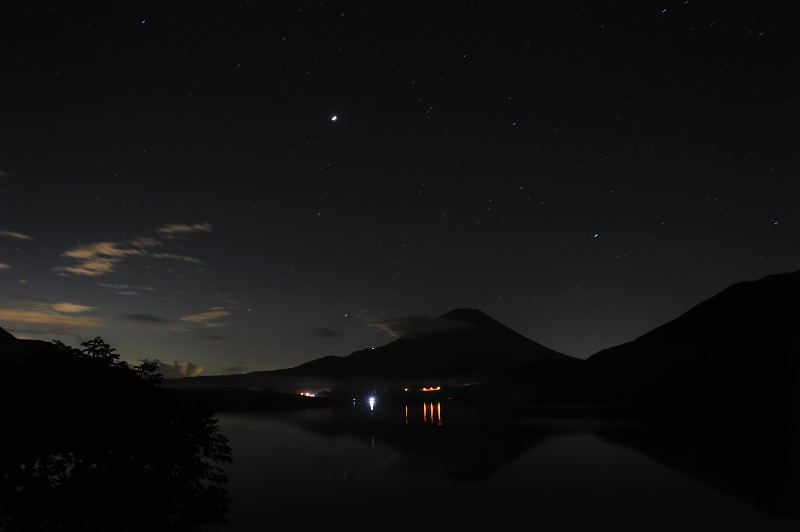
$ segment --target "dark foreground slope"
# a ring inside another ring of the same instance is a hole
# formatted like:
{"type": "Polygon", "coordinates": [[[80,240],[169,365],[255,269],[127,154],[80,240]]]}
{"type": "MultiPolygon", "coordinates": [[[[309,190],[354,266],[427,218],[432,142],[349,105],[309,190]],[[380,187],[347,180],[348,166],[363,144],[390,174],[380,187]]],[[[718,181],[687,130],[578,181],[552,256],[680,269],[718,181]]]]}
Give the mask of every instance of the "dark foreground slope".
{"type": "Polygon", "coordinates": [[[0,530],[196,530],[207,524],[224,521],[227,504],[220,464],[231,458],[226,439],[217,431],[216,422],[205,409],[186,403],[173,392],[157,386],[159,380],[153,365],[128,366],[99,338],[85,344],[81,351],[64,345],[17,339],[0,328],[0,398],[3,408],[3,451],[0,455],[0,530]]]}
{"type": "Polygon", "coordinates": [[[405,336],[380,347],[364,349],[343,357],[329,356],[314,360],[296,367],[282,370],[215,377],[197,377],[170,382],[170,386],[183,387],[259,388],[287,389],[306,382],[321,387],[335,386],[344,382],[386,382],[405,379],[416,382],[462,377],[480,379],[501,374],[513,368],[530,365],[540,361],[573,361],[572,357],[556,352],[521,335],[478,310],[470,309],[456,309],[434,319],[426,320],[426,332],[405,336]]]}
{"type": "Polygon", "coordinates": [[[769,405],[776,408],[797,407],[800,385],[800,272],[770,275],[758,281],[738,283],[696,306],[681,316],[631,342],[602,351],[589,358],[585,366],[599,400],[610,400],[692,406],[699,405],[741,408],[748,405],[769,405]]]}

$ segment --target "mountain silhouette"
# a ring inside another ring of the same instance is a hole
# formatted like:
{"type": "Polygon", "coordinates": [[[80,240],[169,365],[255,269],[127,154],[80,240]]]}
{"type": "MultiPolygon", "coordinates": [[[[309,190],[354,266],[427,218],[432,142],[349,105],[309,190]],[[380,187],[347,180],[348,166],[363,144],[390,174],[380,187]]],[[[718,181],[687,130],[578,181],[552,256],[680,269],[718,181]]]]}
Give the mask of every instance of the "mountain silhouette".
{"type": "Polygon", "coordinates": [[[327,382],[346,379],[366,381],[389,380],[397,378],[411,378],[426,379],[465,376],[476,378],[498,375],[515,367],[528,366],[539,361],[575,360],[535,342],[516,332],[477,309],[455,309],[436,318],[417,318],[394,321],[402,336],[383,346],[363,349],[346,356],[326,356],[291,368],[273,371],[254,372],[240,375],[197,377],[169,382],[171,386],[185,387],[200,386],[206,387],[247,388],[267,387],[293,389],[297,383],[307,378],[308,382],[327,382]],[[280,381],[291,382],[291,386],[279,386],[280,381]]]}
{"type": "Polygon", "coordinates": [[[422,332],[409,334],[380,347],[363,349],[344,357],[324,357],[277,373],[285,375],[330,376],[426,376],[435,377],[464,374],[476,375],[496,372],[510,367],[529,364],[538,360],[566,359],[570,357],[543,346],[525,337],[476,309],[455,309],[437,318],[428,320],[428,325],[422,332]]]}
{"type": "Polygon", "coordinates": [[[754,281],[735,284],[696,306],[679,317],[630,342],[598,352],[587,360],[586,369],[605,398],[642,402],[678,404],[721,403],[751,404],[765,402],[797,405],[800,379],[800,272],[773,275],[754,281]]]}

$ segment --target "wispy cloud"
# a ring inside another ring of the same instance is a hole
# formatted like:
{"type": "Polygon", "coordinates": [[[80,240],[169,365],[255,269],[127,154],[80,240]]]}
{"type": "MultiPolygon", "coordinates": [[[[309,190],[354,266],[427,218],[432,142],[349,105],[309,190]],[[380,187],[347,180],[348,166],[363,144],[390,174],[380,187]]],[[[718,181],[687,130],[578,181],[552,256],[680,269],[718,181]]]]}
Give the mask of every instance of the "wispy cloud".
{"type": "Polygon", "coordinates": [[[215,321],[221,318],[232,315],[232,313],[226,310],[212,310],[210,309],[206,311],[181,317],[179,320],[189,322],[198,323],[211,328],[224,326],[226,324],[215,321]]]}
{"type": "Polygon", "coordinates": [[[28,335],[51,335],[68,335],[75,331],[73,331],[64,327],[56,326],[54,327],[26,328],[22,327],[13,327],[8,329],[8,331],[18,338],[23,338],[28,337],[28,335]]]}
{"type": "Polygon", "coordinates": [[[0,236],[5,237],[21,240],[33,240],[33,237],[22,233],[6,230],[0,230],[0,236]]]}
{"type": "Polygon", "coordinates": [[[125,296],[137,296],[141,294],[141,292],[157,292],[157,289],[149,286],[134,286],[125,284],[105,283],[98,283],[98,286],[113,291],[116,295],[125,296]]]}
{"type": "Polygon", "coordinates": [[[212,224],[208,222],[203,223],[187,224],[167,224],[162,226],[157,229],[159,233],[168,235],[183,234],[195,232],[210,232],[212,229],[212,224]]]}
{"type": "Polygon", "coordinates": [[[97,258],[90,260],[85,260],[76,265],[70,266],[61,266],[52,268],[53,271],[64,272],[70,273],[75,275],[90,276],[101,276],[106,275],[114,271],[115,265],[121,261],[121,259],[103,258],[97,258]]]}
{"type": "Polygon", "coordinates": [[[163,245],[162,242],[154,238],[148,237],[138,237],[129,241],[130,244],[138,248],[148,248],[159,247],[163,245]]]}
{"type": "Polygon", "coordinates": [[[33,296],[23,295],[14,295],[11,299],[26,306],[38,309],[45,309],[68,314],[85,313],[96,309],[95,307],[67,302],[59,302],[33,296]]]}
{"type": "MultiPolygon", "coordinates": [[[[191,256],[163,251],[156,252],[152,249],[162,247],[165,243],[156,238],[141,236],[124,242],[104,241],[84,244],[65,251],[62,256],[77,261],[73,264],[55,267],[51,270],[59,272],[63,275],[74,275],[94,277],[107,275],[115,271],[118,264],[125,259],[131,257],[151,257],[157,259],[173,260],[193,264],[202,264],[203,260],[191,256]]],[[[158,228],[157,231],[166,239],[170,239],[196,232],[210,232],[213,226],[208,222],[200,224],[169,224],[158,228]]],[[[139,295],[136,289],[129,288],[115,291],[120,295],[139,295]]]]}
{"type": "Polygon", "coordinates": [[[0,322],[23,323],[48,325],[52,326],[57,325],[71,327],[101,327],[106,326],[106,321],[102,318],[97,317],[79,316],[68,314],[64,314],[47,310],[37,310],[0,307],[0,322]]]}
{"type": "Polygon", "coordinates": [[[65,251],[62,256],[78,260],[78,264],[67,266],[60,266],[52,268],[53,271],[67,272],[75,275],[90,276],[102,276],[113,272],[117,264],[125,257],[145,254],[144,250],[127,248],[116,242],[105,241],[103,242],[89,243],[65,251]]]}
{"type": "Polygon", "coordinates": [[[4,263],[0,263],[0,270],[4,270],[11,269],[12,267],[11,265],[4,263]]]}
{"type": "Polygon", "coordinates": [[[394,338],[415,337],[425,336],[433,334],[471,327],[468,323],[440,318],[435,318],[427,316],[413,316],[409,317],[371,322],[367,325],[377,328],[385,332],[390,336],[394,338]]]}
{"type": "Polygon", "coordinates": [[[160,323],[168,323],[168,320],[159,316],[149,314],[137,313],[125,314],[125,318],[129,321],[137,323],[147,323],[151,324],[160,323]]]}
{"type": "Polygon", "coordinates": [[[153,253],[151,256],[155,258],[176,260],[194,264],[202,264],[203,261],[194,257],[187,256],[183,255],[168,253],[153,253]]]}
{"type": "Polygon", "coordinates": [[[50,304],[50,307],[54,310],[58,312],[73,314],[76,313],[82,313],[90,311],[95,309],[95,307],[70,303],[68,302],[59,302],[50,304]]]}
{"type": "Polygon", "coordinates": [[[64,252],[63,256],[79,259],[90,260],[99,257],[123,257],[133,255],[142,255],[144,252],[138,249],[122,248],[120,243],[106,241],[86,244],[64,252]]]}

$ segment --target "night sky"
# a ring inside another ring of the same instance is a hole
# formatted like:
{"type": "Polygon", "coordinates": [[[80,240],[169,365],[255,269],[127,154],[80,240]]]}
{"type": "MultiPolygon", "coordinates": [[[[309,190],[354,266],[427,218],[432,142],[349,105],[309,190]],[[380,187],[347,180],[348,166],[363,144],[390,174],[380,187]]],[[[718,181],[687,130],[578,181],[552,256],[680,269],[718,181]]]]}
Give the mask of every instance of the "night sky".
{"type": "Polygon", "coordinates": [[[131,361],[147,357],[179,363],[170,373],[203,374],[272,369],[387,342],[398,318],[440,314],[454,307],[476,307],[546,346],[580,358],[643,334],[732,283],[800,267],[798,10],[762,2],[471,2],[108,3],[102,7],[2,8],[0,98],[0,325],[21,337],[77,343],[100,334],[131,361]]]}

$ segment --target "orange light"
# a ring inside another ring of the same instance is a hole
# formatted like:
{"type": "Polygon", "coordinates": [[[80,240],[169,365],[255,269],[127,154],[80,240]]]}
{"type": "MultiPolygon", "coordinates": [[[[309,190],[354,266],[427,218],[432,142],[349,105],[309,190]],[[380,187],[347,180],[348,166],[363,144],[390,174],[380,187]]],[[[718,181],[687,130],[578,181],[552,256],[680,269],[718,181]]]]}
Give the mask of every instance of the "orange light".
{"type": "Polygon", "coordinates": [[[423,414],[424,422],[427,422],[427,403],[423,403],[423,414]]]}
{"type": "Polygon", "coordinates": [[[437,404],[437,411],[438,425],[440,426],[442,425],[441,410],[441,404],[439,401],[437,404]]]}
{"type": "Polygon", "coordinates": [[[433,391],[437,391],[441,389],[441,386],[436,386],[434,387],[425,387],[421,388],[421,391],[426,392],[433,391]]]}
{"type": "Polygon", "coordinates": [[[409,390],[409,388],[404,388],[404,392],[408,392],[409,390]]]}

